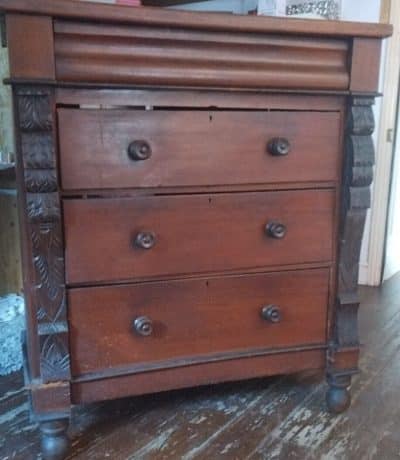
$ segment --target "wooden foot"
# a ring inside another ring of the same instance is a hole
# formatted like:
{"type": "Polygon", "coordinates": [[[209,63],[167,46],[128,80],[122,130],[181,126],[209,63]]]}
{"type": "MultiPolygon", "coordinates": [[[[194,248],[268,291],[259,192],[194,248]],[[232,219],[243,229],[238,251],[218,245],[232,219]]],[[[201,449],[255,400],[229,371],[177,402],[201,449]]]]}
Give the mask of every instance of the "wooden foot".
{"type": "Polygon", "coordinates": [[[349,388],[351,384],[351,376],[328,376],[328,380],[329,388],[326,395],[326,400],[328,411],[333,414],[339,414],[347,410],[351,403],[351,397],[350,393],[349,388]]]}
{"type": "Polygon", "coordinates": [[[41,431],[41,443],[43,459],[46,460],[63,460],[65,457],[68,451],[70,443],[67,435],[68,423],[68,419],[60,420],[45,422],[41,423],[40,427],[41,431]]]}

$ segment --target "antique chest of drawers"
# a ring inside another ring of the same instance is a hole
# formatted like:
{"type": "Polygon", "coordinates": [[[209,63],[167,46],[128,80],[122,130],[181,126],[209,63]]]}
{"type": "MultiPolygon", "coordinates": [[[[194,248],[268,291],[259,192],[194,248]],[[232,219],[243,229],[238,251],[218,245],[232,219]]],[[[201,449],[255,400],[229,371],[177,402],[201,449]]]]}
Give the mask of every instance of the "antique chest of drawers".
{"type": "Polygon", "coordinates": [[[328,376],[327,406],[335,413],[348,408],[351,376],[357,372],[359,346],[357,334],[357,285],[358,261],[374,162],[372,105],[377,94],[381,41],[392,32],[390,26],[248,17],[78,3],[65,0],[0,0],[0,8],[5,14],[10,61],[10,80],[14,97],[27,322],[24,344],[26,381],[30,388],[32,412],[42,429],[44,458],[62,458],[68,447],[66,432],[71,405],[184,387],[314,369],[325,369],[328,376]]]}

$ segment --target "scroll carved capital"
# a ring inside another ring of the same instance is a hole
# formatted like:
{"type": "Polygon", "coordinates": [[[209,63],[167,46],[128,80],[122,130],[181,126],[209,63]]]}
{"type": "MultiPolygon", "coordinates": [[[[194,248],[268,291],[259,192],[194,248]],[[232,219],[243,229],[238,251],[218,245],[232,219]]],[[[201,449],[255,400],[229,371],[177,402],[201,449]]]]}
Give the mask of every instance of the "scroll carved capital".
{"type": "Polygon", "coordinates": [[[375,99],[368,97],[358,97],[352,99],[349,111],[349,118],[346,131],[345,156],[342,184],[342,204],[340,234],[340,245],[338,271],[338,288],[335,323],[335,344],[339,347],[354,347],[358,346],[357,320],[359,303],[358,296],[358,283],[359,261],[367,210],[370,206],[371,197],[370,188],[373,179],[374,151],[374,144],[371,136],[375,126],[372,108],[375,99]]]}

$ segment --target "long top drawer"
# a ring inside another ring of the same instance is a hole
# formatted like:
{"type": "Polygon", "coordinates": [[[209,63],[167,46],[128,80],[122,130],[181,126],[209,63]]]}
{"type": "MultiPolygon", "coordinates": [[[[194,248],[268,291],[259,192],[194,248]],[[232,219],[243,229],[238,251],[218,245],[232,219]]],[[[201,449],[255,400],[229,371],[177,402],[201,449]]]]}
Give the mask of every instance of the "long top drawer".
{"type": "Polygon", "coordinates": [[[59,125],[62,187],[66,190],[77,189],[95,189],[200,186],[329,181],[338,180],[340,166],[340,130],[341,116],[339,112],[230,111],[96,110],[59,109],[58,113],[59,125]]]}

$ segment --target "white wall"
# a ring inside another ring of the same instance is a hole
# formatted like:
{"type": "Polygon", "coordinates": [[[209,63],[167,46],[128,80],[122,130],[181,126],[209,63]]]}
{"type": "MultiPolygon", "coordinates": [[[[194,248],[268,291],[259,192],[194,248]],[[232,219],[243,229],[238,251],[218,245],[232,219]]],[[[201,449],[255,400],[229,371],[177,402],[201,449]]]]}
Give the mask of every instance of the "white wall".
{"type": "MultiPolygon", "coordinates": [[[[369,22],[376,22],[380,16],[380,0],[342,0],[342,8],[343,20],[369,22]]],[[[172,8],[181,8],[200,11],[230,11],[236,13],[245,13],[248,11],[256,9],[258,1],[256,0],[212,0],[196,3],[192,3],[172,8]]]]}
{"type": "Polygon", "coordinates": [[[379,22],[380,16],[380,12],[381,0],[342,0],[342,19],[350,21],[371,22],[379,22]]]}
{"type": "MultiPolygon", "coordinates": [[[[381,0],[342,0],[342,9],[343,15],[342,19],[351,21],[372,22],[379,22],[380,18],[381,0]]],[[[370,214],[369,210],[367,217],[367,221],[365,229],[361,252],[359,280],[360,284],[367,284],[368,275],[369,253],[370,229],[371,229],[370,214]]],[[[374,107],[375,118],[377,127],[379,126],[379,122],[381,107],[381,100],[378,98],[374,107]]],[[[375,131],[374,135],[375,147],[377,144],[377,132],[375,131]]],[[[381,66],[381,70],[383,68],[384,56],[384,52],[383,54],[381,66]]],[[[381,79],[380,86],[382,86],[383,79],[381,74],[381,79]]]]}

